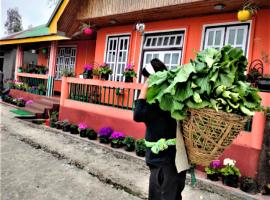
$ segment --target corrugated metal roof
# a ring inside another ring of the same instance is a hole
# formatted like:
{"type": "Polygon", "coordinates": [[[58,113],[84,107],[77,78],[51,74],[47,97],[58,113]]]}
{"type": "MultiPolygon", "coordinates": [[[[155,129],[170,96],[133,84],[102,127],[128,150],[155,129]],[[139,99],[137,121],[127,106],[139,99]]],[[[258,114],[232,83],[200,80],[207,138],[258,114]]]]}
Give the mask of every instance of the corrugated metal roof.
{"type": "Polygon", "coordinates": [[[18,32],[8,36],[0,39],[1,40],[8,40],[17,39],[33,37],[45,36],[50,35],[49,32],[49,28],[45,25],[47,24],[43,25],[42,25],[28,29],[24,31],[18,32]]]}

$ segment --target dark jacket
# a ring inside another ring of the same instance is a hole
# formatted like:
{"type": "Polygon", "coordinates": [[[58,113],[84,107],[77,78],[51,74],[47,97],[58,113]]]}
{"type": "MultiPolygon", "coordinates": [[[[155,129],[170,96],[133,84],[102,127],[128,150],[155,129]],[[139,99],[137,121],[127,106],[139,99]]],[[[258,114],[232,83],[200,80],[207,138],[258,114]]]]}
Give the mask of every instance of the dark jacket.
{"type": "MultiPolygon", "coordinates": [[[[144,122],[146,126],[146,134],[145,139],[151,142],[155,142],[162,138],[169,139],[176,137],[176,121],[171,117],[170,112],[163,111],[159,108],[158,104],[148,104],[145,99],[139,99],[135,101],[134,120],[137,122],[144,122]]],[[[150,166],[152,165],[157,166],[161,166],[175,163],[175,155],[176,151],[175,146],[169,146],[168,150],[161,151],[157,154],[152,153],[150,148],[147,148],[146,155],[146,163],[150,166]]]]}

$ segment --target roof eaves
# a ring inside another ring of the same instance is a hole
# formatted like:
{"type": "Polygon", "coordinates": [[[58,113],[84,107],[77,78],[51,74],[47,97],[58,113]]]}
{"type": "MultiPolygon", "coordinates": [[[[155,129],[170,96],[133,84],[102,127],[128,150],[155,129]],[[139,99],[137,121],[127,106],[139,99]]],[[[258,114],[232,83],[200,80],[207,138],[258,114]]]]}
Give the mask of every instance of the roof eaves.
{"type": "Polygon", "coordinates": [[[49,27],[51,23],[58,11],[64,1],[65,0],[59,0],[58,4],[57,5],[49,19],[49,20],[46,25],[48,27],[49,27]]]}

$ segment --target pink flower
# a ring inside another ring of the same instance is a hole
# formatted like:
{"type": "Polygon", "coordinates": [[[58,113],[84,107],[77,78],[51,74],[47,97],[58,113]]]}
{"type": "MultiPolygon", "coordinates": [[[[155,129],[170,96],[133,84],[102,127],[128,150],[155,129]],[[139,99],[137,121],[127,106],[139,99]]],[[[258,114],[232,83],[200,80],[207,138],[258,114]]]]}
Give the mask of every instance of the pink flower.
{"type": "Polygon", "coordinates": [[[83,29],[83,33],[88,36],[92,35],[93,31],[90,27],[86,27],[88,28],[83,29]]]}
{"type": "Polygon", "coordinates": [[[79,123],[78,128],[81,130],[85,130],[87,127],[88,126],[84,123],[79,123]]]}
{"type": "Polygon", "coordinates": [[[27,100],[26,102],[27,106],[28,104],[32,104],[34,102],[31,100],[27,100]]]}
{"type": "Polygon", "coordinates": [[[92,71],[94,67],[91,65],[85,65],[84,67],[84,71],[92,71]]]}

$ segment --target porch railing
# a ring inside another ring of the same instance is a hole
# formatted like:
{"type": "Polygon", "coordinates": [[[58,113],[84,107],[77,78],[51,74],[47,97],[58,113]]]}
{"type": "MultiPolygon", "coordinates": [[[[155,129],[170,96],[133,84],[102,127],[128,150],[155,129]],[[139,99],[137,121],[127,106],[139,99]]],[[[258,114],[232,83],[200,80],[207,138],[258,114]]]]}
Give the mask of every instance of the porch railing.
{"type": "Polygon", "coordinates": [[[65,95],[67,99],[89,103],[96,104],[124,109],[132,110],[134,107],[134,101],[139,94],[143,84],[107,81],[95,80],[89,79],[67,78],[63,78],[62,81],[62,94],[60,95],[65,95]],[[63,94],[63,89],[66,88],[67,92],[63,94]]]}

